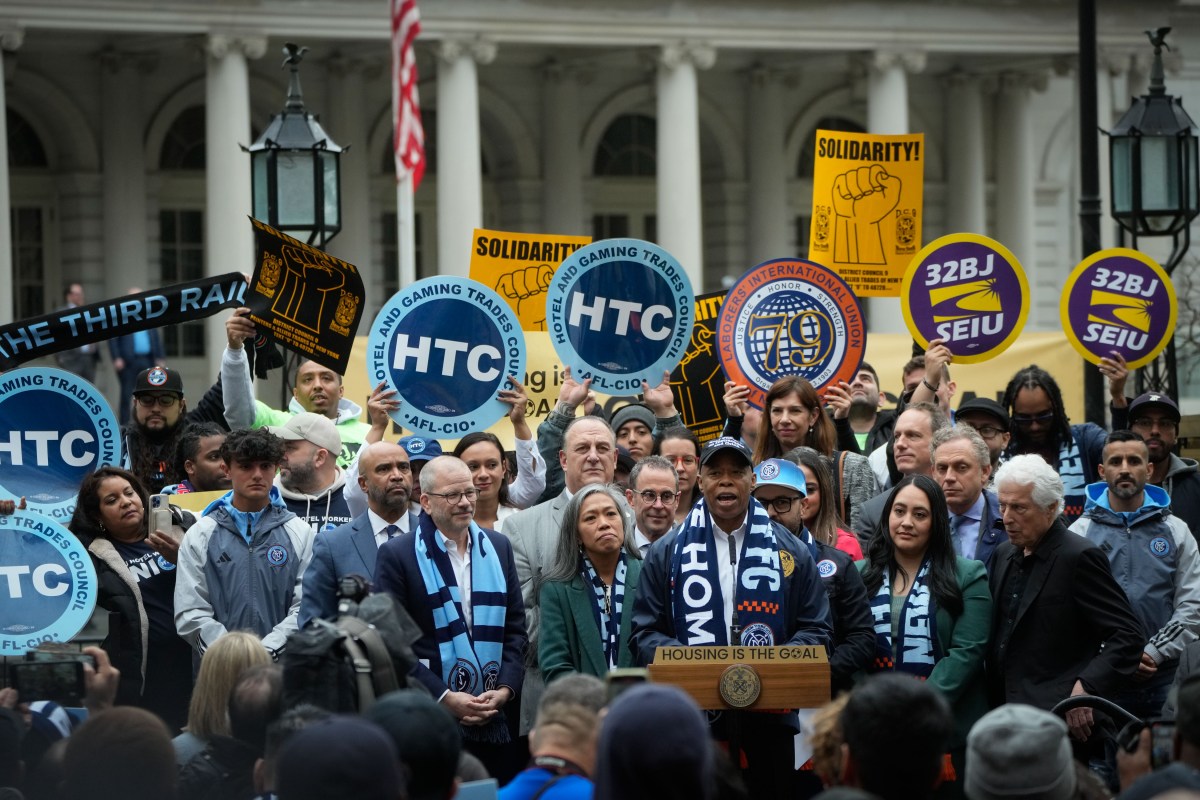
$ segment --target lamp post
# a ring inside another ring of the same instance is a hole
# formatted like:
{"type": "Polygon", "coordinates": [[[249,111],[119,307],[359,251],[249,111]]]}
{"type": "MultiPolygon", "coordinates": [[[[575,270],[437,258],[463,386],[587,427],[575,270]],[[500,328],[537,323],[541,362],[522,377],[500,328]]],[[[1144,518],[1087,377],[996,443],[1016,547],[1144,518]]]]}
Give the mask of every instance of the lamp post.
{"type": "MultiPolygon", "coordinates": [[[[1172,253],[1163,268],[1171,275],[1190,246],[1190,224],[1200,212],[1198,147],[1200,131],[1182,106],[1181,99],[1165,93],[1162,53],[1169,27],[1146,32],[1155,50],[1148,93],[1134,100],[1132,106],[1109,132],[1112,206],[1112,216],[1132,238],[1132,245],[1136,250],[1139,237],[1172,237],[1172,253]]],[[[1162,359],[1157,359],[1138,374],[1138,391],[1156,391],[1178,399],[1175,343],[1172,337],[1162,359]]]]}
{"type": "Polygon", "coordinates": [[[307,49],[288,42],[284,48],[284,64],[291,72],[286,103],[282,113],[275,115],[258,139],[247,149],[251,157],[254,217],[277,229],[321,248],[341,230],[340,154],[348,149],[335,144],[312,113],[304,107],[299,78],[299,65],[307,49]]]}

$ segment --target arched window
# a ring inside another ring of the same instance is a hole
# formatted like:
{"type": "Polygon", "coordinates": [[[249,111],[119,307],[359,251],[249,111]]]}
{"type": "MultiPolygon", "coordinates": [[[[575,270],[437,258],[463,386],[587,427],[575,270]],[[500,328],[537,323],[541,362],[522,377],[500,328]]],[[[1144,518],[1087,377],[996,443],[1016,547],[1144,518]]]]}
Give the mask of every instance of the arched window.
{"type": "Polygon", "coordinates": [[[205,138],[206,112],[204,106],[192,106],[181,112],[172,124],[165,137],[160,154],[159,167],[164,170],[204,170],[206,165],[205,138]]]}
{"type": "Polygon", "coordinates": [[[639,114],[625,114],[613,121],[604,132],[595,154],[593,169],[595,176],[652,177],[656,176],[657,136],[656,120],[650,116],[639,114]]]}
{"type": "Polygon", "coordinates": [[[814,127],[801,151],[797,168],[797,175],[801,178],[812,178],[815,153],[815,146],[816,130],[825,130],[839,132],[866,133],[866,129],[858,123],[848,118],[833,116],[821,118],[814,127]]]}
{"type": "Polygon", "coordinates": [[[35,130],[21,115],[11,109],[6,109],[8,159],[10,168],[44,168],[49,166],[45,150],[35,130]]]}

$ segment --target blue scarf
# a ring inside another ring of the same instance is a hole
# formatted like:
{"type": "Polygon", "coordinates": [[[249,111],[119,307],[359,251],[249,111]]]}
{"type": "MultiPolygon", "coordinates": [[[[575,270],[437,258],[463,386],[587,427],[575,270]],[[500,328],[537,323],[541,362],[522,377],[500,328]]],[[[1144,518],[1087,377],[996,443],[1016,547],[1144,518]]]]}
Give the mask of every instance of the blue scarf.
{"type": "Polygon", "coordinates": [[[884,568],[882,583],[870,603],[876,636],[876,655],[872,667],[873,672],[892,670],[907,673],[924,680],[930,675],[940,655],[937,651],[935,607],[927,581],[931,560],[925,559],[902,606],[898,640],[892,641],[891,601],[892,597],[891,578],[888,568],[884,568]]]}
{"type": "MultiPolygon", "coordinates": [[[[460,592],[445,544],[435,531],[435,525],[427,514],[421,513],[418,534],[414,538],[416,556],[434,621],[439,663],[429,665],[435,673],[439,673],[450,691],[464,692],[474,695],[496,689],[501,662],[507,610],[507,588],[503,566],[481,529],[472,521],[469,532],[470,550],[472,628],[468,630],[462,611],[460,592]]],[[[459,726],[465,738],[483,742],[505,743],[510,740],[503,712],[499,712],[487,726],[459,726]]]]}
{"type": "MultiPolygon", "coordinates": [[[[671,565],[674,628],[676,637],[687,646],[731,644],[724,618],[724,602],[719,577],[718,558],[729,558],[727,553],[717,551],[710,514],[702,498],[693,508],[679,530],[674,546],[671,565]]],[[[782,644],[788,639],[783,611],[786,600],[780,550],[769,518],[762,504],[751,498],[749,508],[749,524],[737,563],[737,577],[734,602],[735,627],[739,629],[738,644],[749,646],[773,646],[782,644]]]]}
{"type": "Polygon", "coordinates": [[[581,572],[584,580],[593,586],[593,600],[592,607],[597,625],[604,643],[605,661],[610,669],[616,668],[619,655],[619,642],[626,570],[626,554],[621,551],[612,586],[606,585],[596,571],[586,553],[581,553],[581,572]]]}

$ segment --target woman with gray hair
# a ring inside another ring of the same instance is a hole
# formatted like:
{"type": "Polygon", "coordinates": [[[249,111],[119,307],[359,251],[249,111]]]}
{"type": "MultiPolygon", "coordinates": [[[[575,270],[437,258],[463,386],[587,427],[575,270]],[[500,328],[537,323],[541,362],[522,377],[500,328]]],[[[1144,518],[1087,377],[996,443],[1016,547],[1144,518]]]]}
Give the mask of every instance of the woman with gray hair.
{"type": "Polygon", "coordinates": [[[541,622],[538,654],[540,665],[547,684],[565,673],[580,672],[602,678],[612,668],[633,666],[633,655],[629,647],[632,608],[641,566],[623,496],[617,486],[587,485],[572,497],[565,511],[553,562],[544,574],[540,591],[541,622]]]}

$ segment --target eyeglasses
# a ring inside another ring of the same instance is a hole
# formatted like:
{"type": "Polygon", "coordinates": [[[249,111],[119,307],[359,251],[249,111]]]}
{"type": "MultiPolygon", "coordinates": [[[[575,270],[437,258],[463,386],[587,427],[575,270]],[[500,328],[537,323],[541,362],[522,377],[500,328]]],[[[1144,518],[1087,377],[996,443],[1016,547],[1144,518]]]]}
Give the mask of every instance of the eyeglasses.
{"type": "Polygon", "coordinates": [[[977,432],[984,440],[990,440],[1005,432],[1003,429],[991,426],[976,427],[977,432]]]}
{"type": "Polygon", "coordinates": [[[1174,421],[1167,419],[1158,419],[1147,417],[1142,417],[1132,421],[1131,425],[1131,429],[1136,429],[1153,430],[1156,426],[1159,430],[1173,432],[1177,430],[1179,424],[1174,421]]]}
{"type": "Polygon", "coordinates": [[[679,494],[678,492],[663,491],[657,493],[651,490],[646,490],[637,493],[645,504],[650,505],[654,505],[656,501],[660,501],[664,506],[669,505],[675,501],[679,494]]]}
{"type": "Polygon", "coordinates": [[[431,496],[442,497],[449,505],[457,505],[465,497],[469,500],[474,501],[478,494],[477,488],[473,488],[443,493],[429,492],[425,492],[426,495],[431,496]]]}
{"type": "Polygon", "coordinates": [[[1035,415],[1030,415],[1016,414],[1012,416],[1012,422],[1017,425],[1023,427],[1029,427],[1036,423],[1040,426],[1047,425],[1053,421],[1055,415],[1053,411],[1035,415]]]}
{"type": "Polygon", "coordinates": [[[180,398],[176,395],[172,394],[151,395],[141,394],[136,397],[138,404],[143,407],[150,408],[156,405],[164,408],[168,408],[176,404],[180,398]]]}
{"type": "Polygon", "coordinates": [[[781,496],[772,499],[766,500],[759,498],[759,502],[778,513],[788,513],[795,502],[803,500],[802,497],[781,496]]]}

